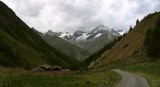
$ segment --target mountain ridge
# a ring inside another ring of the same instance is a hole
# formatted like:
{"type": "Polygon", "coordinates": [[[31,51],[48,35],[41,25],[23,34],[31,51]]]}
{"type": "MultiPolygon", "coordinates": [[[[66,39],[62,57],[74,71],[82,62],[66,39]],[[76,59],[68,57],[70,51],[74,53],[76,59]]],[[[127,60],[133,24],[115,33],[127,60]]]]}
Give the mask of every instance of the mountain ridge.
{"type": "Polygon", "coordinates": [[[85,36],[92,34],[97,34],[95,35],[89,36],[87,39],[86,37],[85,40],[89,40],[90,39],[89,37],[92,37],[96,36],[96,35],[101,33],[101,34],[105,32],[106,31],[115,31],[121,35],[122,35],[127,32],[123,30],[115,30],[112,28],[107,27],[109,26],[105,26],[101,24],[101,25],[98,26],[90,31],[86,32],[87,31],[77,30],[74,32],[73,33],[67,32],[63,33],[65,32],[54,32],[51,30],[49,30],[43,34],[47,34],[51,36],[55,35],[67,40],[70,40],[64,37],[68,37],[75,38],[72,40],[76,41],[74,40],[78,37],[84,36],[82,35],[85,34],[85,36]]]}
{"type": "Polygon", "coordinates": [[[155,26],[156,22],[160,17],[160,12],[158,12],[150,14],[145,17],[138,23],[137,24],[130,32],[115,45],[112,49],[107,52],[104,53],[102,57],[99,58],[95,64],[96,65],[93,65],[94,68],[99,67],[106,66],[119,67],[124,66],[138,62],[143,61],[145,60],[147,56],[146,56],[144,44],[145,35],[147,30],[149,29],[153,29],[155,26]]]}
{"type": "Polygon", "coordinates": [[[60,51],[63,52],[63,53],[68,55],[71,56],[79,61],[83,61],[85,59],[92,54],[86,50],[75,45],[59,37],[55,35],[51,36],[48,34],[44,34],[37,31],[38,33],[42,38],[42,39],[55,48],[60,51]]]}
{"type": "Polygon", "coordinates": [[[65,32],[67,33],[58,32],[54,32],[50,30],[49,30],[45,33],[43,34],[47,34],[53,36],[54,36],[54,35],[62,38],[70,42],[71,43],[76,45],[87,50],[92,53],[96,52],[97,51],[103,47],[103,46],[119,36],[124,34],[126,32],[122,30],[116,31],[114,29],[107,27],[109,26],[100,25],[98,26],[92,30],[88,32],[80,31],[82,30],[77,30],[73,33],[65,32]],[[97,43],[100,42],[101,42],[102,40],[102,44],[97,43]],[[96,49],[92,48],[96,46],[96,49]]]}
{"type": "Polygon", "coordinates": [[[64,67],[70,67],[73,65],[71,64],[77,63],[77,60],[76,60],[71,57],[60,52],[46,43],[37,33],[26,24],[16,15],[14,11],[1,1],[0,4],[0,28],[1,32],[0,37],[1,43],[0,48],[2,48],[0,51],[0,65],[7,67],[21,67],[26,69],[30,69],[34,67],[38,66],[42,64],[58,65],[64,67]]]}

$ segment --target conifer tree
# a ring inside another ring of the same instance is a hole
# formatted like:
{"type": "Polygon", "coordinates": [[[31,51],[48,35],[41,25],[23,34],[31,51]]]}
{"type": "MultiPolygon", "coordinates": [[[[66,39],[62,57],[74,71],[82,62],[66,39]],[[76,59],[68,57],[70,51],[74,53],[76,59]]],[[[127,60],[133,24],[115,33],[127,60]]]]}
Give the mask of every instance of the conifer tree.
{"type": "Polygon", "coordinates": [[[146,33],[145,36],[144,46],[148,46],[151,42],[151,36],[152,30],[149,28],[146,33]]]}
{"type": "Polygon", "coordinates": [[[133,29],[131,25],[129,31],[129,32],[133,29]]]}
{"type": "Polygon", "coordinates": [[[159,19],[156,24],[155,28],[153,30],[149,29],[148,30],[146,33],[145,42],[144,40],[144,45],[146,48],[148,57],[151,57],[149,58],[155,59],[160,58],[160,19],[159,19]]]}
{"type": "Polygon", "coordinates": [[[136,22],[136,26],[139,22],[139,21],[137,18],[136,22]]]}

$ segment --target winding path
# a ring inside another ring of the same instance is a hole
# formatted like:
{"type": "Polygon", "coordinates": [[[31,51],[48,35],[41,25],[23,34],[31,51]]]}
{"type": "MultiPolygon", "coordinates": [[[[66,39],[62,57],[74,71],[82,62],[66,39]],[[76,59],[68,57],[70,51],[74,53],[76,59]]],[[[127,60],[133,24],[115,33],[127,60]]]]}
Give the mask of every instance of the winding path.
{"type": "Polygon", "coordinates": [[[122,76],[122,81],[115,87],[149,87],[149,86],[146,80],[142,77],[138,75],[131,73],[116,69],[113,70],[118,73],[122,76]]]}

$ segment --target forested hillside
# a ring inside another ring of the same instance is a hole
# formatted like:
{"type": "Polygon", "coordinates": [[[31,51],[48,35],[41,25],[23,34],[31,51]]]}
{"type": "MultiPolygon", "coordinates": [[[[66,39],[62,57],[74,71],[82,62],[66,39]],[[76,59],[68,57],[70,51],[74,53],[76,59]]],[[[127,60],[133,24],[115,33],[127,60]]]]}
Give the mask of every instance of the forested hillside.
{"type": "Polygon", "coordinates": [[[40,65],[43,64],[57,65],[65,67],[70,67],[75,63],[77,63],[77,61],[71,57],[60,52],[46,43],[36,32],[25,24],[19,17],[17,17],[15,13],[2,2],[0,1],[0,42],[0,64],[1,66],[10,67],[17,67],[29,69],[40,65]]]}

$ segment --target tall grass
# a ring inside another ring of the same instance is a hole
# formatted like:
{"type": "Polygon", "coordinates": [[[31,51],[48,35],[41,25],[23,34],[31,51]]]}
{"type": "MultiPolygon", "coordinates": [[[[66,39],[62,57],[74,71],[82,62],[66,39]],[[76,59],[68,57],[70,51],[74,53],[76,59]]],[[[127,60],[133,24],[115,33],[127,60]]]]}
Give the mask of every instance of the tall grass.
{"type": "Polygon", "coordinates": [[[64,75],[57,75],[51,74],[49,75],[45,73],[39,74],[31,73],[27,74],[21,73],[13,73],[15,72],[10,73],[6,73],[0,74],[0,76],[2,83],[2,87],[113,87],[119,82],[120,78],[120,76],[116,73],[110,70],[106,71],[107,70],[94,70],[96,71],[91,71],[83,73],[74,74],[64,75]]]}

